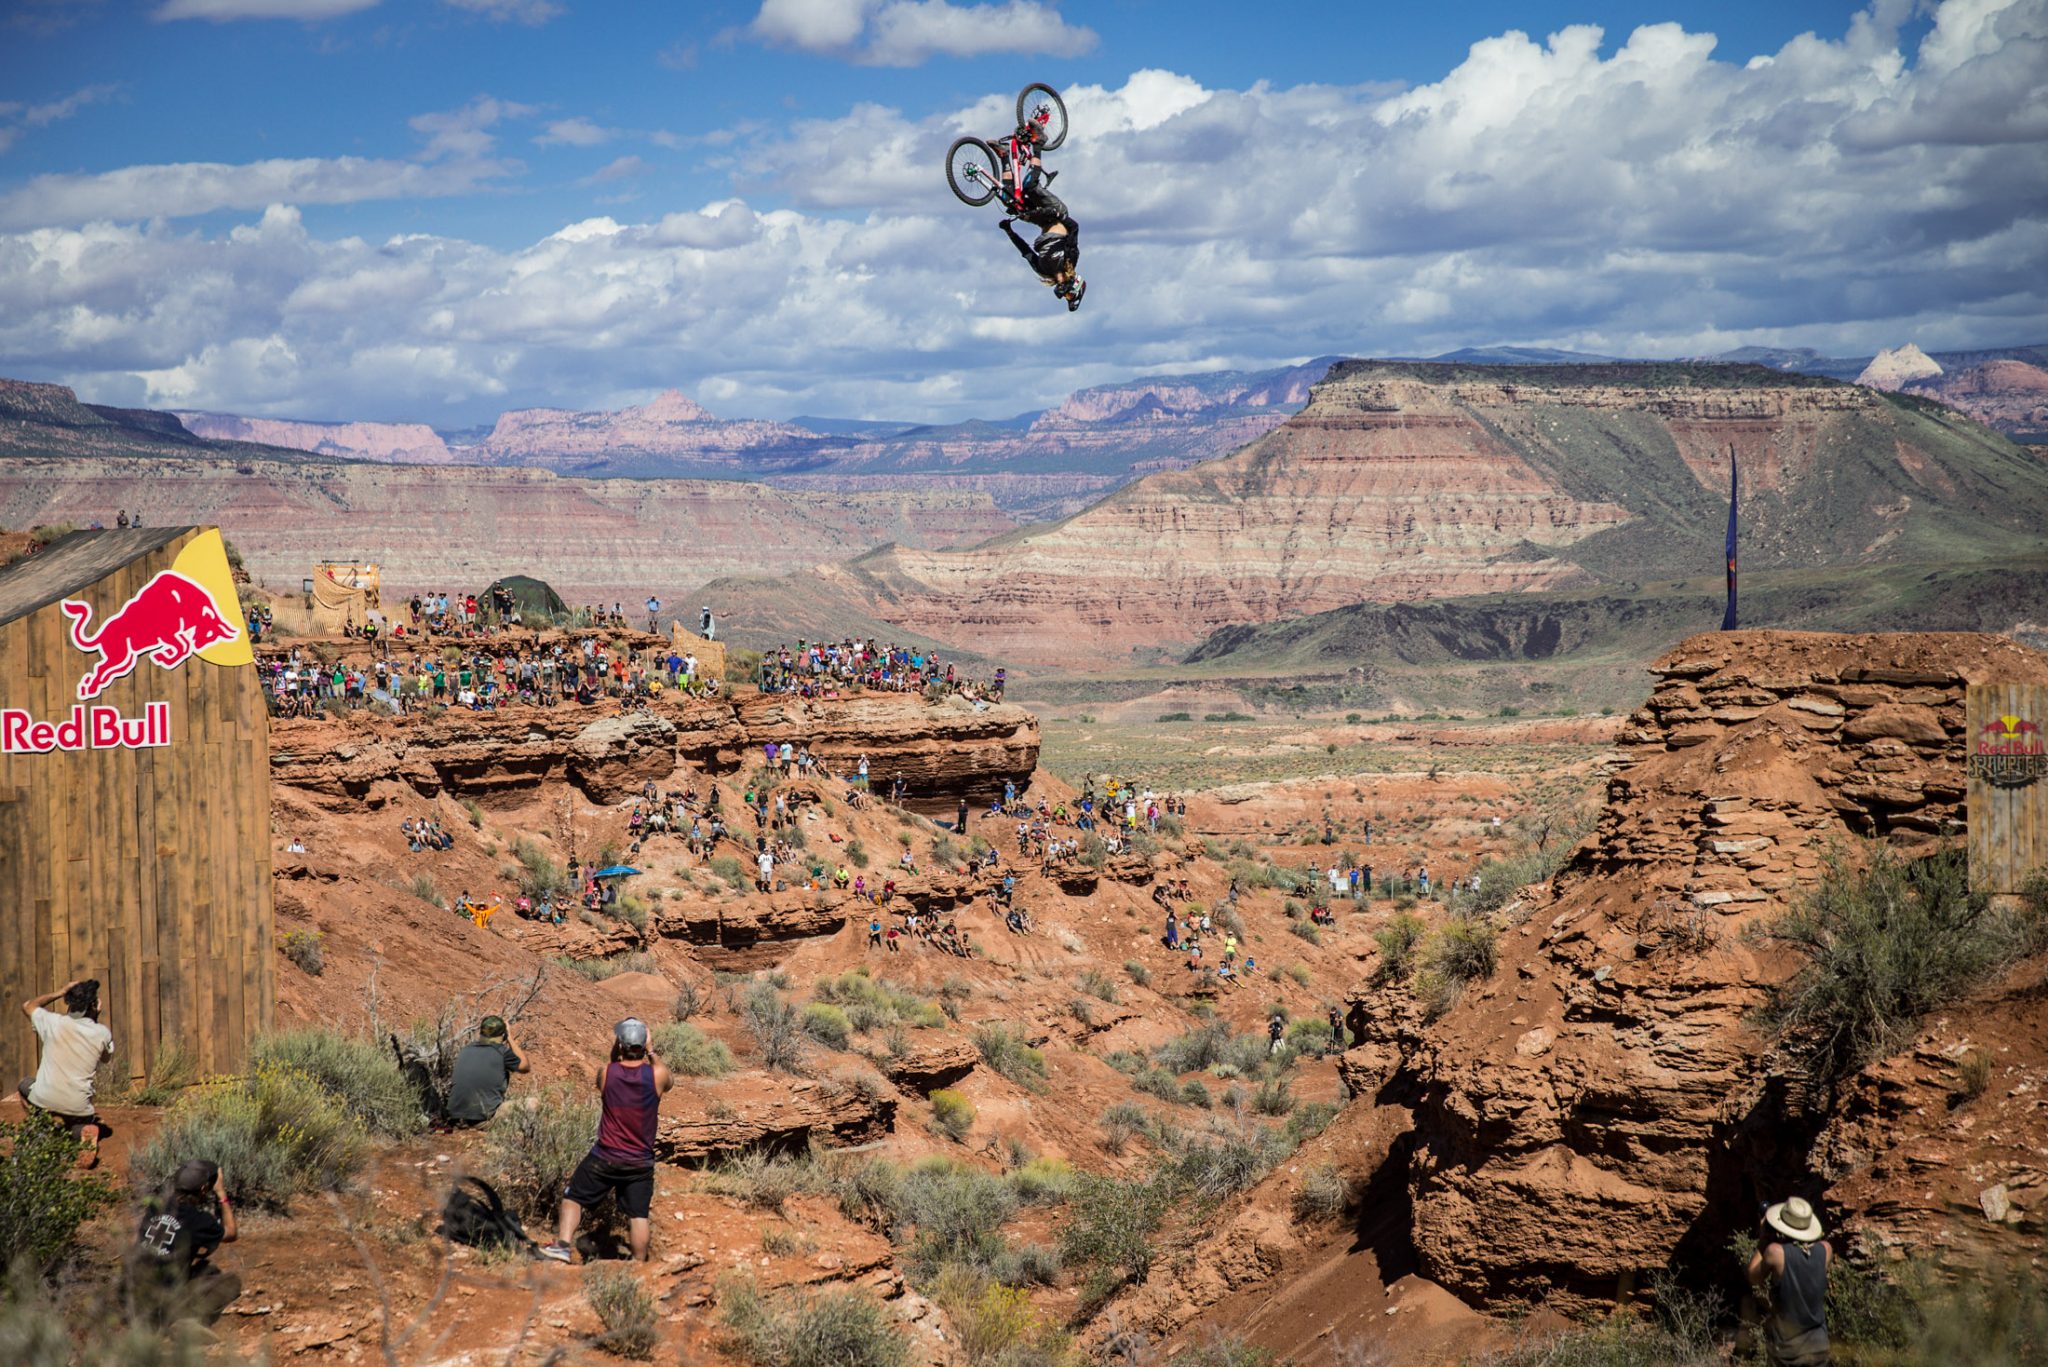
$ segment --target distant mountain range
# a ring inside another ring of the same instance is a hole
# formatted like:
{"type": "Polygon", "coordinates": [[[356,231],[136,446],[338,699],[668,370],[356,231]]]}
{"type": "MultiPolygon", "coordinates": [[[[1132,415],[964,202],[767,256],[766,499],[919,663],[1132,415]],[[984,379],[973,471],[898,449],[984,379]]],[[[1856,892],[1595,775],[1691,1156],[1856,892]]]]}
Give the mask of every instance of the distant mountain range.
{"type": "MultiPolygon", "coordinates": [[[[1755,365],[1689,362],[1500,365],[1489,358],[1462,362],[1353,361],[1336,364],[1303,410],[1263,438],[1199,467],[1151,473],[1068,519],[1028,526],[978,546],[946,549],[889,548],[775,584],[717,583],[706,595],[742,605],[734,620],[776,624],[799,602],[817,616],[875,618],[940,641],[962,641],[1027,667],[1081,670],[1163,663],[1210,639],[1200,664],[1240,643],[1214,633],[1366,604],[1512,595],[1531,614],[1560,593],[1634,602],[1649,587],[1719,572],[1731,452],[1743,470],[1742,566],[1751,579],[1823,578],[1784,590],[1770,609],[1808,626],[1848,612],[1883,615],[1862,585],[1880,567],[1977,565],[1995,568],[2042,552],[2041,519],[2048,510],[2048,460],[1925,397],[1755,365]]],[[[1228,667],[1296,641],[1255,633],[1228,667]]],[[[1571,646],[1532,629],[1531,657],[1571,646]]],[[[2020,614],[2040,616],[2040,579],[2030,579],[2020,614]]],[[[1327,635],[1341,657],[1351,636],[1327,635]]],[[[1441,626],[1433,616],[1401,631],[1441,626]]],[[[1921,621],[1944,621],[1938,602],[1921,621]]]]}
{"type": "MultiPolygon", "coordinates": [[[[1084,389],[1049,409],[948,424],[817,417],[781,421],[717,416],[677,390],[616,412],[539,408],[507,411],[488,429],[438,431],[419,423],[313,422],[195,411],[175,415],[194,436],[291,448],[338,458],[396,463],[525,466],[585,477],[754,479],[795,487],[836,490],[912,487],[933,480],[987,492],[1010,514],[1031,520],[1062,515],[1146,472],[1197,464],[1263,435],[1299,407],[1336,358],[1323,356],[1303,364],[1266,370],[1154,376],[1084,389]]],[[[1745,364],[1907,390],[1957,407],[2018,441],[2048,441],[2048,346],[1923,353],[1909,346],[1874,357],[1829,357],[1811,349],[1748,347],[1688,360],[1745,364]],[[1913,376],[1885,369],[1887,359],[1910,350],[1917,359],[1913,376]]],[[[1499,344],[1400,360],[1463,365],[1589,365],[1641,359],[1499,344]]]]}

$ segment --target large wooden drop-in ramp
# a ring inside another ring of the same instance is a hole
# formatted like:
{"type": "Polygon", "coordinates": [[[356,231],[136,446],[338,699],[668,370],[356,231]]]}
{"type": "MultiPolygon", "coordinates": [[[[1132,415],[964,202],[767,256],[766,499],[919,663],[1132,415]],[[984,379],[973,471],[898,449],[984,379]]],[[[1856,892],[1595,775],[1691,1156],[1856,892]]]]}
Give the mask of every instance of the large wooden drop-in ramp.
{"type": "Polygon", "coordinates": [[[250,1037],[271,1021],[273,993],[267,715],[217,529],[182,527],[75,533],[0,572],[0,1023],[0,1081],[31,1075],[38,1049],[17,1004],[82,977],[102,980],[102,1015],[115,1037],[117,1083],[144,1078],[165,1047],[182,1047],[205,1073],[239,1069],[250,1037]],[[64,609],[67,601],[91,608],[81,623],[64,609]]]}

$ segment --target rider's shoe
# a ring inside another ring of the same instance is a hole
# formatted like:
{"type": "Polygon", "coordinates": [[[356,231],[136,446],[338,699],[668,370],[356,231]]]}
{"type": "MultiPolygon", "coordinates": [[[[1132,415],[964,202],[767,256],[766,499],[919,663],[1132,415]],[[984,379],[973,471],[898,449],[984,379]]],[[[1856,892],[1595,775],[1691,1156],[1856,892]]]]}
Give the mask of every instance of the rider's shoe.
{"type": "Polygon", "coordinates": [[[1067,305],[1070,312],[1075,311],[1079,308],[1086,290],[1085,281],[1076,281],[1067,296],[1067,305]]]}

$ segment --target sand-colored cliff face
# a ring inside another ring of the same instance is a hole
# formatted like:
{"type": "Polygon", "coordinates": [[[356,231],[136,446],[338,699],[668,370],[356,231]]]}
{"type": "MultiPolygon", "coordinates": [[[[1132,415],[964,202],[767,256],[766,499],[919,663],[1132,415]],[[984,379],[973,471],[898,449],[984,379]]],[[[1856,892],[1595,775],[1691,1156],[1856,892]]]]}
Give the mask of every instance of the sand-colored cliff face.
{"type": "MultiPolygon", "coordinates": [[[[1819,878],[1828,847],[1867,834],[1926,849],[1963,814],[1964,688],[1970,681],[2048,681],[2048,658],[2001,638],[1966,634],[1835,635],[1746,632],[1693,637],[1656,664],[1657,688],[1620,736],[1624,758],[1598,826],[1551,885],[1527,890],[1506,913],[1499,968],[1437,1022],[1423,1024],[1403,989],[1374,987],[1354,995],[1352,1019],[1363,1041],[1345,1060],[1354,1089],[1404,1099],[1413,1109],[1412,1149],[1405,1160],[1415,1246],[1423,1271],[1477,1304],[1536,1297],[1560,1305],[1611,1298],[1617,1285],[1686,1258],[1709,1263],[1754,1216],[1759,1201],[1850,1177],[1829,1219],[1882,1238],[1900,1203],[1923,1204],[1922,1190],[1996,1181],[1996,1167],[1931,1175],[1904,1168],[1862,1170],[1875,1146],[1851,1124],[1813,1146],[1822,1121],[1748,1017],[1793,964],[1742,936],[1745,926],[1784,910],[1819,878]]],[[[2005,1138],[2000,1163],[2044,1140],[2038,1114],[2005,1138]]],[[[2015,1029],[2041,1030],[2039,1002],[2011,1013],[2015,1029]]],[[[1950,1144],[1969,1147],[1968,1127],[1951,1127],[1950,1144]]]]}
{"type": "Polygon", "coordinates": [[[176,415],[188,431],[201,438],[258,443],[340,458],[419,464],[450,464],[458,459],[436,431],[423,423],[358,422],[328,423],[248,417],[202,412],[181,412],[176,415]]]}
{"type": "Polygon", "coordinates": [[[746,483],[691,480],[577,480],[535,470],[250,461],[74,458],[0,461],[0,525],[111,521],[116,509],[141,509],[149,522],[220,524],[257,578],[283,590],[295,587],[317,559],[364,559],[386,565],[386,591],[475,589],[504,573],[526,573],[546,580],[571,601],[615,600],[637,604],[651,591],[679,605],[682,590],[722,573],[774,573],[856,554],[887,541],[932,545],[974,542],[1012,526],[986,495],[934,490],[812,495],[746,483]]]}
{"type": "Polygon", "coordinates": [[[1716,571],[1730,450],[1743,468],[1749,517],[1744,558],[1755,569],[1912,558],[1951,515],[1972,530],[2022,536],[2012,494],[2048,501],[2048,474],[1988,431],[1954,432],[1869,390],[1745,367],[1638,366],[1494,368],[1347,362],[1333,370],[1301,413],[1245,449],[1198,467],[1153,475],[1066,521],[963,552],[896,550],[865,563],[891,600],[874,608],[882,617],[941,639],[973,639],[1019,660],[1071,664],[1127,659],[1132,648],[1178,648],[1225,624],[1269,621],[1352,603],[1569,587],[1599,580],[1716,571]]]}

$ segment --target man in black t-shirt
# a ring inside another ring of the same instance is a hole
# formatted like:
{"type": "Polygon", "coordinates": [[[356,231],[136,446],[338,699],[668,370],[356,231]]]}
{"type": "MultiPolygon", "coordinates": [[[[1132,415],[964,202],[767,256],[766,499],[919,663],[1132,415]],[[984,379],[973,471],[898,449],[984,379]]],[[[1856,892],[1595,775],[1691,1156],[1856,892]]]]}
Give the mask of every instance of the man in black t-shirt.
{"type": "Polygon", "coordinates": [[[490,1121],[504,1100],[512,1073],[529,1073],[530,1065],[515,1049],[505,1020],[495,1015],[485,1017],[479,1027],[480,1039],[465,1047],[457,1056],[451,1082],[448,1109],[449,1119],[458,1125],[473,1126],[490,1121]]]}
{"type": "Polygon", "coordinates": [[[187,1317],[210,1323],[241,1293],[240,1279],[213,1266],[210,1259],[216,1248],[239,1237],[236,1222],[223,1175],[217,1165],[197,1159],[186,1162],[147,1204],[128,1261],[128,1289],[137,1317],[147,1323],[164,1324],[187,1317]]]}

